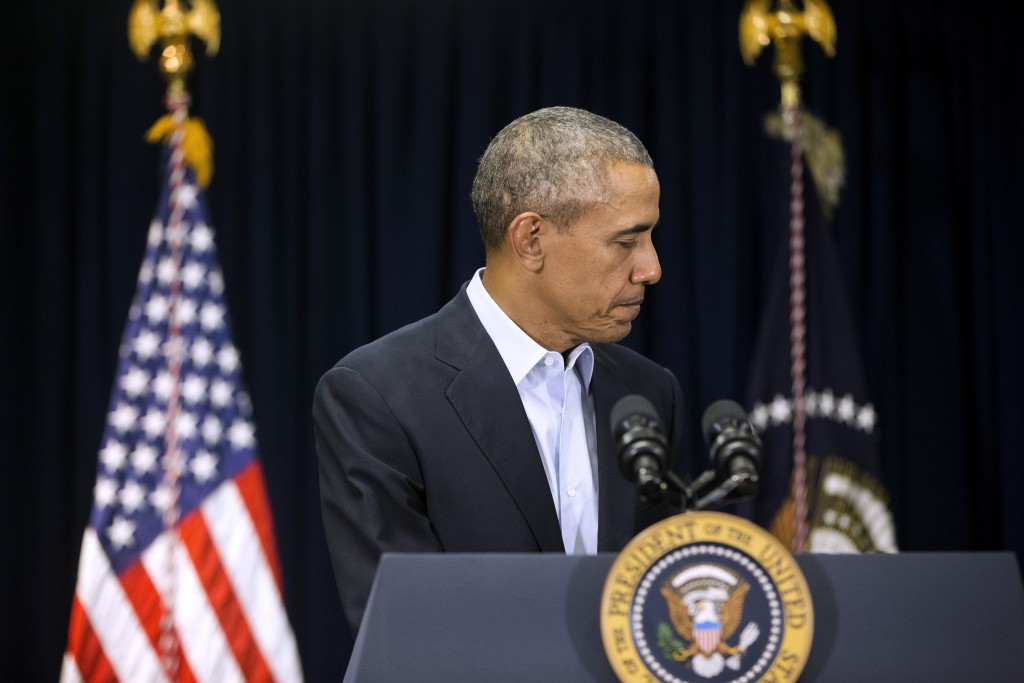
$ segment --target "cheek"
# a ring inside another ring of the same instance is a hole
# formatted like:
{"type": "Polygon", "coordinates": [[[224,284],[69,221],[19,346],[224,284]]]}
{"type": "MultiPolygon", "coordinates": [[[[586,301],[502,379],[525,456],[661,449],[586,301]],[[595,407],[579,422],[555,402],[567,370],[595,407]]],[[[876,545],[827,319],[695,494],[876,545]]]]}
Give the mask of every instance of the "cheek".
{"type": "Polygon", "coordinates": [[[563,306],[568,309],[577,311],[583,316],[607,315],[621,297],[624,290],[628,288],[631,269],[630,261],[619,252],[600,249],[584,253],[580,250],[567,258],[557,284],[563,306]]]}
{"type": "Polygon", "coordinates": [[[605,295],[612,298],[617,298],[626,290],[630,287],[630,278],[632,271],[632,267],[631,263],[625,263],[621,260],[611,264],[608,264],[601,277],[601,288],[605,295]]]}

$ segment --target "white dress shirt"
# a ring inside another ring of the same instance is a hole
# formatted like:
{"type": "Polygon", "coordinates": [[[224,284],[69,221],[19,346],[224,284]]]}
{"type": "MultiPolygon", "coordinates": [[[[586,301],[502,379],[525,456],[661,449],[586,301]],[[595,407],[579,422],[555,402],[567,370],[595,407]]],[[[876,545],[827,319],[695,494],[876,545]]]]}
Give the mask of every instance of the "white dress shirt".
{"type": "Polygon", "coordinates": [[[484,287],[481,278],[484,268],[476,272],[467,289],[467,294],[478,317],[497,348],[519,392],[539,450],[559,520],[566,552],[570,554],[596,554],[597,548],[598,507],[597,503],[595,411],[590,386],[594,365],[593,349],[586,342],[572,349],[566,362],[561,353],[546,350],[531,338],[508,317],[494,301],[484,287]]]}

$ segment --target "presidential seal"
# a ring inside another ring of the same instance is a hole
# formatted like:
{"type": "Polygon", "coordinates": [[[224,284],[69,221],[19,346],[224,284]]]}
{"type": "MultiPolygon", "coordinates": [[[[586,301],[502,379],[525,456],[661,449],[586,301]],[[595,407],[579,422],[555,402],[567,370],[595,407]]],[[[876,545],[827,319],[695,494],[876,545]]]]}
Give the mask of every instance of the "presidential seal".
{"type": "Polygon", "coordinates": [[[618,680],[710,683],[797,680],[807,660],[813,635],[813,607],[805,578],[790,553],[767,531],[742,518],[718,512],[691,512],[670,517],[640,533],[620,552],[605,582],[601,604],[601,629],[604,648],[618,680]]]}

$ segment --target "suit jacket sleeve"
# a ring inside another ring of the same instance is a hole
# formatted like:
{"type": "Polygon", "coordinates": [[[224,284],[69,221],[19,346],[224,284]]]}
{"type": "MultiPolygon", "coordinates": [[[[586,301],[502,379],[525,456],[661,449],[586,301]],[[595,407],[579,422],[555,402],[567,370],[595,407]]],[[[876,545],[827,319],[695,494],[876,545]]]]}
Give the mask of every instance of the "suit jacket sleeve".
{"type": "Polygon", "coordinates": [[[322,512],[328,546],[344,611],[353,634],[357,634],[380,555],[385,552],[440,552],[443,548],[426,514],[422,472],[410,443],[386,401],[362,374],[347,367],[335,367],[324,375],[316,388],[313,407],[316,447],[319,463],[322,512]]]}

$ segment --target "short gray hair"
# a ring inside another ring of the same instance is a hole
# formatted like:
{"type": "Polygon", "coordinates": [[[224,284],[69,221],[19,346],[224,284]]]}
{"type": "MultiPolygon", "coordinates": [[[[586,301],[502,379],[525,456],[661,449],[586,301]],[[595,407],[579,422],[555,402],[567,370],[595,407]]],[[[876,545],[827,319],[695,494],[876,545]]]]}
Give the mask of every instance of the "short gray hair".
{"type": "Polygon", "coordinates": [[[568,107],[550,107],[527,114],[511,122],[494,137],[481,157],[473,183],[471,197],[487,253],[498,249],[513,218],[525,211],[534,211],[555,223],[560,229],[568,230],[577,219],[604,199],[607,167],[613,162],[626,162],[653,168],[653,162],[646,148],[634,134],[618,123],[584,110],[568,107]]]}

